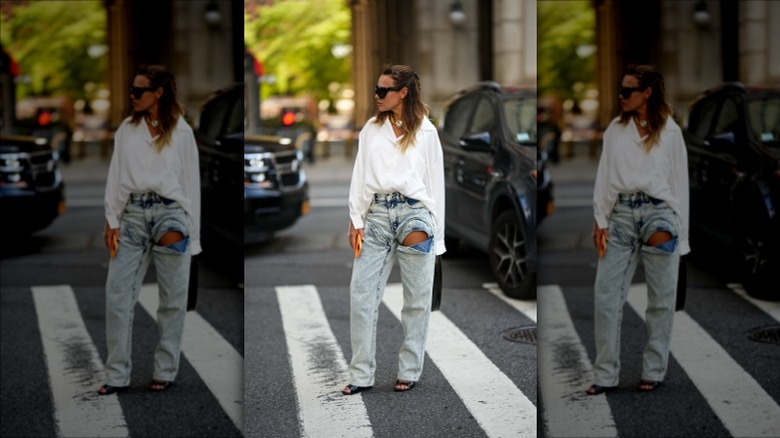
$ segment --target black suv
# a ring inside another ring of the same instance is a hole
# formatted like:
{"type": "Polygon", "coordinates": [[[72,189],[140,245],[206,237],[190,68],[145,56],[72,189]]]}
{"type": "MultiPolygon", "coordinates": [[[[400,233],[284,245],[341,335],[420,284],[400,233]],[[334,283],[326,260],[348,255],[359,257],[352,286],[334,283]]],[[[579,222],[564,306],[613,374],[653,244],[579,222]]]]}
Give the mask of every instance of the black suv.
{"type": "Polygon", "coordinates": [[[689,174],[690,179],[691,235],[693,254],[712,243],[731,250],[724,254],[738,254],[736,261],[745,278],[748,291],[761,296],[771,288],[775,299],[780,299],[780,290],[777,286],[777,273],[780,268],[780,89],[749,88],[737,83],[728,83],[702,93],[692,105],[684,135],[688,152],[689,174]]]}
{"type": "Polygon", "coordinates": [[[64,184],[58,168],[58,152],[52,149],[49,141],[43,138],[20,136],[0,136],[0,208],[3,212],[1,222],[4,233],[27,235],[46,227],[57,217],[65,211],[64,191],[64,184]]]}
{"type": "Polygon", "coordinates": [[[493,82],[481,82],[458,93],[445,103],[443,116],[440,121],[439,132],[444,152],[446,199],[446,238],[448,249],[455,250],[460,240],[488,253],[491,268],[499,285],[509,297],[529,299],[536,297],[536,225],[552,208],[552,183],[545,165],[545,160],[537,147],[536,124],[536,90],[515,88],[504,88],[493,82]]]}

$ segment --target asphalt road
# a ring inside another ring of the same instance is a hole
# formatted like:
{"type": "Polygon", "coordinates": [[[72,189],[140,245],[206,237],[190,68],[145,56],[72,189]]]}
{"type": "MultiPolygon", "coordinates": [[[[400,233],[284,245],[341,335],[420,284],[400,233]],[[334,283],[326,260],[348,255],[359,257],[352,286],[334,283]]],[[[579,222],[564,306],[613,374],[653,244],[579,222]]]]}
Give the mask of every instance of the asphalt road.
{"type": "Polygon", "coordinates": [[[103,212],[102,199],[108,163],[94,156],[62,167],[66,185],[67,211],[50,226],[30,237],[16,237],[9,229],[0,255],[0,358],[1,407],[0,435],[9,437],[46,436],[241,436],[243,424],[243,354],[244,350],[243,291],[223,274],[224,266],[201,263],[199,300],[197,310],[188,314],[185,326],[185,339],[179,374],[174,386],[164,393],[152,393],[146,389],[152,379],[153,353],[158,337],[155,319],[156,279],[152,267],[146,276],[140,302],[136,307],[133,331],[133,367],[131,389],[117,395],[100,397],[95,393],[103,381],[101,369],[106,356],[104,319],[105,309],[104,289],[109,257],[102,243],[103,212]]]}
{"type": "Polygon", "coordinates": [[[668,373],[663,386],[651,393],[641,393],[635,388],[641,377],[641,357],[646,337],[643,320],[646,292],[641,268],[635,277],[623,315],[621,346],[621,371],[619,389],[606,395],[586,396],[584,391],[592,382],[590,367],[595,357],[593,333],[593,287],[597,258],[590,235],[593,223],[591,201],[596,162],[580,156],[552,168],[558,208],[538,229],[540,258],[539,289],[539,332],[540,436],[698,436],[717,437],[740,436],[780,436],[780,349],[777,344],[755,342],[746,337],[751,330],[780,325],[780,302],[755,300],[746,295],[733,270],[722,264],[717,254],[696,253],[695,245],[688,266],[688,295],[685,310],[676,313],[668,373]]]}

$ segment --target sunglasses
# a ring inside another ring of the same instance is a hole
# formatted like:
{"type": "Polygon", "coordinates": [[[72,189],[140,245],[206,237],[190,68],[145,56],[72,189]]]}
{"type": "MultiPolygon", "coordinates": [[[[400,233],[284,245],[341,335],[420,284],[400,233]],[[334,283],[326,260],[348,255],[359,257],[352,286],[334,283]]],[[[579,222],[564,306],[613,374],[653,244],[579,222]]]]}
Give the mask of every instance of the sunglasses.
{"type": "Polygon", "coordinates": [[[136,99],[140,99],[145,92],[149,91],[153,91],[157,88],[151,87],[140,87],[130,86],[129,91],[130,91],[130,95],[136,99]]]}
{"type": "Polygon", "coordinates": [[[627,87],[619,86],[617,91],[620,96],[624,99],[629,99],[632,93],[636,91],[642,91],[645,89],[642,87],[627,87]]]}
{"type": "Polygon", "coordinates": [[[390,87],[381,87],[375,86],[374,89],[374,93],[380,98],[385,98],[388,92],[391,91],[397,91],[401,90],[404,86],[390,87]]]}

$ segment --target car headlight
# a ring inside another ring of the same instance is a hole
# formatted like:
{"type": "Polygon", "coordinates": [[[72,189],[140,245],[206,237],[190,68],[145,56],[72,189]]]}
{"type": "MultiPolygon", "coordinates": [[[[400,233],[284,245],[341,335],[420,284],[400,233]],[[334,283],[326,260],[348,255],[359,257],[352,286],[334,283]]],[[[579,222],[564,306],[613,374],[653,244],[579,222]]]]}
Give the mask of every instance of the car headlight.
{"type": "Polygon", "coordinates": [[[267,153],[251,153],[249,154],[245,154],[244,158],[245,184],[256,185],[267,188],[272,186],[272,182],[269,177],[269,172],[272,167],[271,155],[267,153]]]}

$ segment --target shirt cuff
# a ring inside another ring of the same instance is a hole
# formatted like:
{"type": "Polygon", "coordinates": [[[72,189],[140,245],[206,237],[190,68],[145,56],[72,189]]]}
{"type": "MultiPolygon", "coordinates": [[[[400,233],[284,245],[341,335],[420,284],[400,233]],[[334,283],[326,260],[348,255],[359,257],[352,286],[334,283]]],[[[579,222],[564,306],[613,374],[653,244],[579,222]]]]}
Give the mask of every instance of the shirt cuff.
{"type": "Polygon", "coordinates": [[[202,252],[201,244],[199,239],[190,239],[190,255],[196,255],[202,252]]]}
{"type": "Polygon", "coordinates": [[[120,225],[118,217],[115,215],[107,215],[106,218],[108,222],[110,230],[111,229],[115,229],[119,228],[120,225]]]}
{"type": "Polygon", "coordinates": [[[359,229],[364,228],[364,224],[361,216],[351,216],[351,220],[354,228],[359,229]]]}
{"type": "Polygon", "coordinates": [[[686,255],[691,252],[691,248],[690,247],[689,242],[686,238],[686,240],[681,240],[680,243],[680,255],[686,255]]]}
{"type": "Polygon", "coordinates": [[[608,221],[605,215],[600,214],[596,214],[598,215],[595,215],[595,219],[599,228],[602,229],[608,228],[608,221]]]}
{"type": "Polygon", "coordinates": [[[435,242],[435,252],[436,256],[444,254],[446,250],[445,244],[443,240],[440,240],[435,242]]]}

